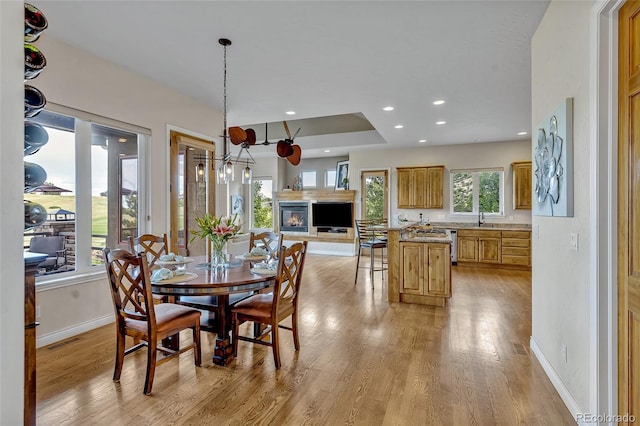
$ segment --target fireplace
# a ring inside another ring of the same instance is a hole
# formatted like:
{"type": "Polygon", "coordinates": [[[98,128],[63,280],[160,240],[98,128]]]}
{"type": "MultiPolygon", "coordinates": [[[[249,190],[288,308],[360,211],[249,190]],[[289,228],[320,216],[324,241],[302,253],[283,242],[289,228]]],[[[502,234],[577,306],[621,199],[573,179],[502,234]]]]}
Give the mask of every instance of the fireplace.
{"type": "Polygon", "coordinates": [[[279,202],[280,231],[308,232],[309,228],[309,223],[308,219],[309,215],[308,208],[308,203],[304,202],[279,202]]]}

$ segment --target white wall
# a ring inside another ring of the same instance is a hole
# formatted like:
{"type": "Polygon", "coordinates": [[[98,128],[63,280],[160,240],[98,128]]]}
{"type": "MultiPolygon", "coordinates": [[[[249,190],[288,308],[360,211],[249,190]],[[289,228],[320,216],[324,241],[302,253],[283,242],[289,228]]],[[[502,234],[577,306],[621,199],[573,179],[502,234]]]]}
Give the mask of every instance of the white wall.
{"type": "Polygon", "coordinates": [[[23,423],[24,345],[24,275],[22,251],[17,247],[22,247],[23,217],[22,196],[23,168],[22,164],[24,135],[23,128],[24,89],[23,84],[24,71],[23,34],[24,5],[22,1],[0,1],[0,147],[1,151],[0,174],[0,272],[0,342],[0,425],[18,425],[23,423]]]}
{"type": "Polygon", "coordinates": [[[574,2],[552,1],[532,40],[532,122],[534,126],[568,97],[574,97],[574,140],[574,218],[533,217],[532,286],[532,335],[531,346],[550,376],[571,411],[588,412],[590,391],[589,372],[589,324],[591,320],[589,313],[589,266],[590,236],[589,232],[591,187],[589,146],[590,134],[589,64],[590,14],[593,1],[574,2]],[[574,251],[569,248],[569,233],[579,233],[579,251],[574,251]],[[562,345],[567,346],[567,362],[563,358],[562,345]]]}
{"type": "MultiPolygon", "coordinates": [[[[350,189],[360,190],[360,175],[362,170],[389,169],[390,178],[389,187],[391,214],[404,213],[411,220],[418,220],[419,213],[423,213],[424,218],[433,222],[452,221],[461,222],[478,220],[474,217],[464,219],[450,214],[450,184],[449,171],[452,169],[501,167],[505,170],[504,177],[505,184],[504,193],[505,218],[489,218],[486,223],[514,223],[527,224],[531,223],[531,210],[513,210],[513,188],[511,163],[515,161],[531,161],[531,143],[528,139],[518,141],[440,146],[374,151],[355,151],[350,153],[350,189]],[[397,176],[396,167],[407,166],[436,166],[445,165],[443,209],[397,209],[397,176]],[[513,216],[513,221],[509,221],[509,216],[513,216]]],[[[360,204],[358,199],[357,216],[360,215],[360,204]]]]}

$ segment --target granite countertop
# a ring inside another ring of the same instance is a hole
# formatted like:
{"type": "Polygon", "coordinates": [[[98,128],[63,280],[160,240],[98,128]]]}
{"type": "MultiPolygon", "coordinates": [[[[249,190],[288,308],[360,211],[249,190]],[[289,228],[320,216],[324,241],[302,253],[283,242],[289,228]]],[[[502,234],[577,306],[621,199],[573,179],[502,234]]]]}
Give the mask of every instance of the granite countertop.
{"type": "Polygon", "coordinates": [[[436,229],[459,229],[482,230],[501,230],[524,231],[531,231],[531,224],[505,223],[483,223],[482,225],[478,226],[477,222],[431,222],[431,226],[436,229]]]}
{"type": "Polygon", "coordinates": [[[402,233],[400,237],[400,241],[409,242],[432,243],[437,243],[452,244],[452,239],[451,234],[449,230],[446,230],[445,233],[431,232],[428,231],[423,233],[418,230],[414,230],[408,231],[402,233]]]}

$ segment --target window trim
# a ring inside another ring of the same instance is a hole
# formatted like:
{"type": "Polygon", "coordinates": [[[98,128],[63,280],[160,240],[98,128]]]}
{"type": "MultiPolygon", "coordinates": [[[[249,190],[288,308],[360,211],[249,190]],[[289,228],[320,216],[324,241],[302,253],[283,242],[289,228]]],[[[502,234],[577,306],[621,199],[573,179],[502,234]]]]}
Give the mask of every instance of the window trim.
{"type": "Polygon", "coordinates": [[[483,172],[499,172],[500,174],[499,190],[500,202],[499,212],[483,212],[486,217],[492,217],[496,218],[505,217],[505,173],[503,167],[490,167],[488,168],[477,168],[451,169],[449,175],[450,191],[450,216],[455,217],[463,217],[467,218],[471,216],[477,216],[479,213],[479,178],[478,173],[483,172]],[[454,175],[458,173],[471,173],[473,181],[472,188],[472,212],[455,212],[453,196],[454,192],[454,175]]]}
{"type": "Polygon", "coordinates": [[[73,285],[86,281],[86,277],[104,274],[104,268],[97,265],[91,265],[92,224],[91,185],[91,127],[93,123],[138,134],[137,146],[138,166],[138,233],[146,232],[149,197],[150,188],[147,188],[146,169],[144,165],[149,155],[149,139],[151,135],[150,129],[51,102],[47,102],[45,110],[55,113],[73,117],[75,122],[74,131],[76,141],[88,140],[89,144],[75,143],[76,210],[75,222],[76,270],[36,277],[36,286],[39,291],[60,286],[73,285]]]}

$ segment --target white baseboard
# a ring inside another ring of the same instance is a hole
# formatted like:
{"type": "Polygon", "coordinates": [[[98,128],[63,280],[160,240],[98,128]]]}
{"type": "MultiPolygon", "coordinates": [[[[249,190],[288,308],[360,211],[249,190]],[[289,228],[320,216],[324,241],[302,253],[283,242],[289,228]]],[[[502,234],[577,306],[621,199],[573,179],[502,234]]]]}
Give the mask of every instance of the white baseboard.
{"type": "MultiPolygon", "coordinates": [[[[530,337],[530,347],[533,353],[539,362],[563,401],[573,416],[574,420],[578,418],[578,415],[586,412],[580,408],[573,396],[566,387],[560,377],[542,352],[532,336],[530,337]]],[[[580,424],[587,424],[585,423],[577,423],[580,424]]]]}
{"type": "Polygon", "coordinates": [[[38,348],[70,338],[77,335],[94,329],[114,322],[115,320],[113,314],[111,314],[88,321],[71,327],[56,331],[42,336],[38,336],[36,340],[36,348],[38,348]]]}

